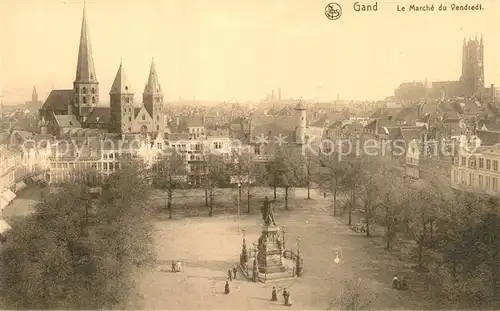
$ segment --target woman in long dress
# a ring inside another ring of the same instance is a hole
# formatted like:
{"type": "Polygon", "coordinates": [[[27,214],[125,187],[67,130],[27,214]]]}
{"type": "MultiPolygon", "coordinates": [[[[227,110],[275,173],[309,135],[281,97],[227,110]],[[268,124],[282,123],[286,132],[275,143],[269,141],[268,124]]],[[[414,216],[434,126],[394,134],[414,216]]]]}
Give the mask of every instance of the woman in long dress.
{"type": "Polygon", "coordinates": [[[226,281],[225,288],[225,293],[226,295],[230,293],[229,283],[230,282],[226,281]]]}

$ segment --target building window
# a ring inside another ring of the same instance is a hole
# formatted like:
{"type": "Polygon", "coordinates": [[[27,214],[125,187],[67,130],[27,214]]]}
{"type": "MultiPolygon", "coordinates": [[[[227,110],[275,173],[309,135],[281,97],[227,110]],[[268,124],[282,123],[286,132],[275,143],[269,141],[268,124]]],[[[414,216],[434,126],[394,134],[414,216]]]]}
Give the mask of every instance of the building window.
{"type": "Polygon", "coordinates": [[[482,168],[484,168],[484,160],[485,159],[481,158],[479,160],[479,166],[480,170],[482,168]]]}
{"type": "Polygon", "coordinates": [[[160,116],[158,114],[157,116],[157,121],[161,120],[160,119],[160,116]]]}
{"type": "Polygon", "coordinates": [[[95,94],[95,88],[92,88],[91,92],[93,93],[91,94],[95,94]]]}
{"type": "Polygon", "coordinates": [[[128,131],[131,132],[131,127],[130,128],[129,126],[128,131]]]}
{"type": "Polygon", "coordinates": [[[498,179],[494,177],[493,179],[492,177],[492,190],[497,191],[498,189],[498,179]]]}
{"type": "Polygon", "coordinates": [[[458,159],[457,158],[453,158],[453,165],[458,166],[458,159]]]}
{"type": "Polygon", "coordinates": [[[128,118],[129,122],[133,121],[132,120],[132,117],[130,115],[128,118]]]}
{"type": "Polygon", "coordinates": [[[476,162],[475,158],[471,157],[469,160],[469,168],[471,168],[475,169],[476,167],[476,162]]]}
{"type": "Polygon", "coordinates": [[[107,159],[108,158],[107,154],[103,154],[103,159],[107,159]]]}
{"type": "Polygon", "coordinates": [[[493,169],[494,171],[498,171],[498,162],[499,161],[495,160],[493,162],[493,169]]]}
{"type": "Polygon", "coordinates": [[[96,103],[96,99],[93,95],[92,99],[92,103],[95,104],[96,103]]]}
{"type": "Polygon", "coordinates": [[[190,156],[190,160],[194,160],[195,159],[195,155],[191,154],[190,156]]]}
{"type": "Polygon", "coordinates": [[[142,114],[142,120],[144,121],[146,119],[144,114],[143,116],[142,114]]]}
{"type": "Polygon", "coordinates": [[[85,96],[84,98],[83,96],[82,100],[85,105],[87,101],[85,96]]]}
{"type": "Polygon", "coordinates": [[[158,130],[159,132],[160,127],[158,124],[156,127],[157,132],[158,130]]]}
{"type": "Polygon", "coordinates": [[[470,173],[470,186],[475,186],[475,175],[474,173],[470,173]]]}
{"type": "Polygon", "coordinates": [[[112,163],[109,163],[109,170],[113,170],[114,168],[114,163],[110,162],[112,163]]]}
{"type": "Polygon", "coordinates": [[[478,180],[480,188],[481,187],[483,186],[483,175],[479,175],[478,180]]]}
{"type": "Polygon", "coordinates": [[[87,91],[85,86],[84,88],[83,86],[82,90],[82,94],[86,94],[87,91]]]}
{"type": "Polygon", "coordinates": [[[466,157],[461,157],[461,166],[466,166],[466,157]]]}
{"type": "Polygon", "coordinates": [[[256,147],[255,145],[254,151],[256,155],[260,155],[260,147],[258,144],[256,147]]]}
{"type": "Polygon", "coordinates": [[[222,149],[222,142],[214,142],[214,148],[217,149],[222,149]]]}
{"type": "Polygon", "coordinates": [[[113,159],[113,153],[109,153],[109,159],[113,159]]]}
{"type": "Polygon", "coordinates": [[[126,103],[130,103],[130,98],[128,97],[126,97],[125,100],[126,103]]]}
{"type": "Polygon", "coordinates": [[[486,189],[489,189],[490,187],[490,176],[485,176],[485,185],[486,189]]]}
{"type": "Polygon", "coordinates": [[[491,160],[487,159],[489,160],[486,160],[486,169],[490,170],[491,168],[491,160]]]}

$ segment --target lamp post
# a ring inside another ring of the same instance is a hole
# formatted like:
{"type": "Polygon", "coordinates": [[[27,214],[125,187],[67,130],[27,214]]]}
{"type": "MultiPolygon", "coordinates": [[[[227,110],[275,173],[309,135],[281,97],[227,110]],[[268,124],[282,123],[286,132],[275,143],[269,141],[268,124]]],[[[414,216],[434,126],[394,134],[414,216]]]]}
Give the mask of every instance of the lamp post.
{"type": "Polygon", "coordinates": [[[238,193],[237,204],[238,220],[238,232],[240,232],[240,209],[241,193],[241,183],[238,183],[238,193]]]}

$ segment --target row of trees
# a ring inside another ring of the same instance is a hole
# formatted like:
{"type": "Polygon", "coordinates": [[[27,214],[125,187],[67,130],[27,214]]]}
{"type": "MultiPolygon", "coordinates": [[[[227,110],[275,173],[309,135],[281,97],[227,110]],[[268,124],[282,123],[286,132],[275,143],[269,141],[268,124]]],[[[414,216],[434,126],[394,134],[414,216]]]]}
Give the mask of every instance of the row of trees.
{"type": "Polygon", "coordinates": [[[130,163],[102,183],[102,194],[96,197],[89,192],[89,185],[76,183],[63,185],[58,193],[48,195],[35,208],[35,212],[23,221],[18,223],[6,234],[7,242],[3,244],[0,253],[0,306],[4,309],[103,309],[126,308],[132,294],[136,292],[132,275],[135,268],[151,265],[156,257],[153,250],[152,231],[148,201],[150,193],[145,168],[137,163],[130,163]]]}
{"type": "Polygon", "coordinates": [[[399,239],[412,239],[415,243],[415,256],[418,266],[427,266],[427,283],[429,290],[445,308],[498,307],[500,296],[500,200],[495,197],[452,190],[437,176],[432,176],[426,181],[415,182],[405,178],[403,173],[386,162],[378,158],[351,158],[339,162],[338,157],[324,156],[321,160],[320,187],[325,191],[331,193],[335,201],[337,192],[345,193],[345,199],[341,201],[343,210],[348,211],[350,225],[352,210],[359,210],[365,223],[366,235],[370,236],[374,225],[384,228],[385,249],[391,250],[399,239]]]}
{"type": "MultiPolygon", "coordinates": [[[[288,200],[292,187],[305,186],[311,189],[312,177],[311,162],[294,150],[283,148],[278,148],[274,158],[271,162],[256,162],[254,154],[247,151],[236,152],[227,157],[215,154],[207,154],[197,163],[192,165],[193,175],[197,176],[200,182],[199,186],[205,190],[205,204],[209,209],[209,215],[212,216],[216,189],[240,185],[239,196],[245,194],[248,214],[251,212],[251,199],[254,193],[253,188],[257,186],[272,186],[274,190],[274,199],[277,200],[277,188],[283,188],[285,193],[285,208],[289,208],[288,200]]],[[[151,170],[153,182],[167,193],[167,207],[172,218],[172,200],[174,192],[191,186],[186,178],[187,174],[185,160],[176,152],[164,156],[154,164],[151,170]]]]}

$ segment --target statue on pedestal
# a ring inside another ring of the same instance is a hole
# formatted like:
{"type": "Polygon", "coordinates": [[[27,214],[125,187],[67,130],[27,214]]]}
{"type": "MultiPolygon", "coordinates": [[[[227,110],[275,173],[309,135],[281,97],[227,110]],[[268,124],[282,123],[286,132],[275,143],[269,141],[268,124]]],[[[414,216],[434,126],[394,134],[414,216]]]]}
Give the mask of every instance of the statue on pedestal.
{"type": "Polygon", "coordinates": [[[270,226],[271,224],[276,226],[275,220],[271,204],[271,203],[266,195],[263,204],[261,208],[261,211],[264,222],[266,226],[270,226]]]}

